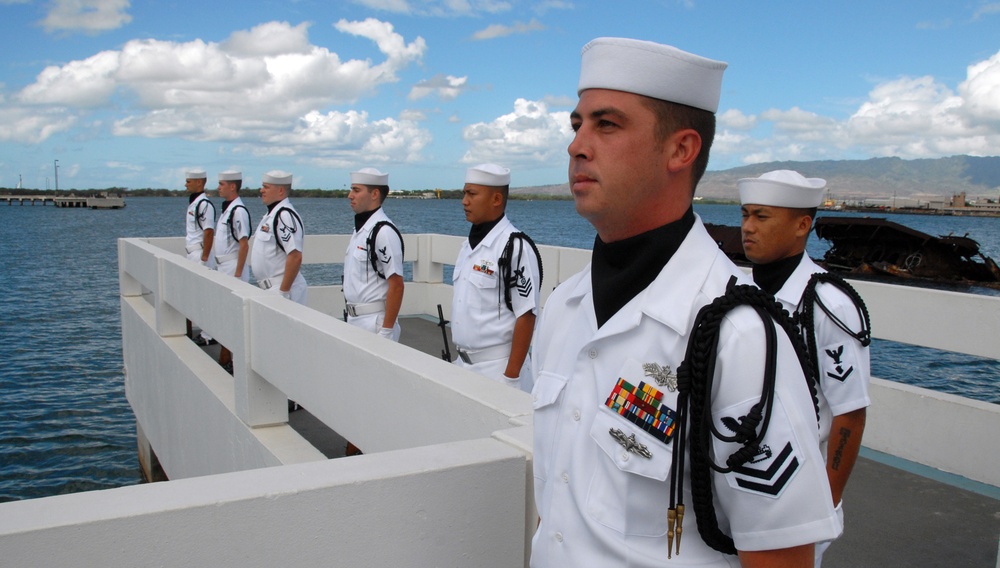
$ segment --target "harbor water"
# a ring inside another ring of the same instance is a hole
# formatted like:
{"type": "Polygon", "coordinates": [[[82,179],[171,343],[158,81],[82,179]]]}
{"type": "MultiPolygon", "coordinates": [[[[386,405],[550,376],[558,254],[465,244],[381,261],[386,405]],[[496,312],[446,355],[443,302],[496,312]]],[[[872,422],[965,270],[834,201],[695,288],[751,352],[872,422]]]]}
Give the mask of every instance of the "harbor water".
{"type": "MultiPolygon", "coordinates": [[[[182,236],[186,198],[129,198],[125,210],[66,209],[36,205],[0,207],[5,259],[0,281],[4,294],[0,310],[0,502],[122,486],[141,482],[136,455],[135,421],[124,394],[118,297],[117,238],[182,236]]],[[[872,348],[873,376],[1000,404],[1000,361],[876,341],[872,348]]],[[[590,248],[596,235],[590,225],[576,214],[571,201],[511,201],[507,212],[517,225],[541,244],[590,248]]],[[[404,233],[467,234],[468,228],[458,200],[393,199],[385,208],[404,233]]],[[[890,215],[886,218],[933,235],[966,234],[980,242],[983,252],[1000,261],[1000,219],[890,215]]],[[[293,199],[310,234],[345,234],[353,230],[353,217],[346,199],[293,199]]],[[[707,223],[738,225],[739,207],[731,205],[696,205],[696,210],[707,223]]],[[[332,285],[340,283],[340,266],[304,266],[303,271],[311,285],[332,285]]],[[[244,196],[255,223],[265,211],[255,191],[244,196]]],[[[827,246],[812,235],[808,254],[820,258],[827,246]]],[[[962,291],[997,294],[983,289],[962,291]]]]}

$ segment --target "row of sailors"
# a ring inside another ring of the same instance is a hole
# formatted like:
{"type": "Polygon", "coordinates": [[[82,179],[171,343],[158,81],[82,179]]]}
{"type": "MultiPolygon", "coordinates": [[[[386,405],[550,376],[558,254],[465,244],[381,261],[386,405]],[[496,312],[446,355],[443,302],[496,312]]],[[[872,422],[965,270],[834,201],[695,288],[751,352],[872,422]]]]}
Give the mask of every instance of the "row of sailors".
{"type": "MultiPolygon", "coordinates": [[[[691,207],[695,188],[706,168],[726,64],[658,43],[622,38],[598,38],[583,47],[577,106],[572,113],[569,176],[577,211],[598,230],[590,265],[555,288],[534,330],[541,273],[534,247],[507,236],[517,232],[502,215],[510,173],[491,165],[472,169],[467,174],[463,206],[472,228],[456,265],[452,331],[463,363],[474,368],[487,360],[501,361],[491,369],[532,394],[534,494],[540,519],[532,543],[531,566],[819,566],[824,548],[844,530],[841,497],[860,445],[868,403],[869,355],[864,331],[868,316],[852,295],[827,283],[812,285],[818,306],[809,336],[811,357],[820,378],[815,396],[805,386],[803,364],[792,349],[793,339],[767,332],[772,324],[744,305],[722,315],[711,347],[710,388],[698,402],[684,394],[692,379],[677,372],[706,309],[716,299],[751,282],[774,296],[788,312],[799,313],[819,269],[803,252],[825,182],[786,169],[739,181],[745,254],[755,264],[751,280],[720,251],[691,207]],[[497,330],[504,315],[512,324],[502,343],[478,340],[497,330]],[[686,419],[697,403],[702,420],[686,419]],[[765,421],[752,422],[766,401],[765,421]],[[686,435],[687,428],[699,428],[702,436],[686,435]],[[527,339],[517,331],[532,328],[527,339]]],[[[275,222],[270,204],[266,228],[278,242],[301,240],[301,221],[291,216],[275,222]]],[[[402,255],[379,235],[374,256],[402,255]]],[[[369,253],[352,239],[356,267],[369,253]]],[[[286,267],[279,289],[294,296],[286,267]]],[[[355,236],[370,226],[371,217],[356,222],[355,236]]],[[[382,324],[394,323],[387,308],[382,324]]],[[[265,185],[284,176],[268,174],[265,185]]]]}
{"type": "MultiPolygon", "coordinates": [[[[458,350],[457,364],[530,393],[532,385],[528,353],[539,305],[541,261],[533,242],[510,222],[505,213],[510,181],[510,170],[494,164],[484,164],[467,169],[462,203],[466,218],[471,224],[470,232],[460,251],[453,274],[452,336],[458,350]]],[[[186,250],[189,259],[248,282],[251,267],[258,285],[304,305],[308,286],[300,270],[306,227],[289,199],[293,174],[272,170],[262,177],[261,198],[268,210],[257,226],[252,251],[249,242],[251,223],[249,213],[240,196],[242,172],[230,170],[219,173],[218,193],[224,200],[219,216],[204,192],[208,174],[200,168],[186,172],[186,187],[189,193],[186,228],[186,250]]],[[[351,173],[350,205],[355,215],[355,225],[344,259],[344,292],[348,322],[396,342],[401,333],[398,316],[404,292],[402,236],[382,207],[389,192],[388,175],[372,167],[351,173]]],[[[219,363],[231,370],[231,354],[223,347],[219,363]]],[[[202,344],[212,339],[201,337],[202,344]]]]}

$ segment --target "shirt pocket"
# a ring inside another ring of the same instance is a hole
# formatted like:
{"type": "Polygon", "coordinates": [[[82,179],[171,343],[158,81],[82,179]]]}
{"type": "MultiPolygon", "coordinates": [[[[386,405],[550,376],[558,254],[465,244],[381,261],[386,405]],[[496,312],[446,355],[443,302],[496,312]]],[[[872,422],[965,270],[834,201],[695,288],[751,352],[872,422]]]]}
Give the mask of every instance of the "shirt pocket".
{"type": "Polygon", "coordinates": [[[549,406],[555,403],[564,389],[567,383],[567,378],[547,371],[543,371],[538,375],[532,392],[533,408],[537,411],[549,406]]]}
{"type": "Polygon", "coordinates": [[[544,474],[549,468],[550,457],[556,453],[555,442],[560,422],[560,405],[555,404],[561,396],[568,382],[566,377],[549,372],[540,372],[535,380],[532,392],[534,435],[534,450],[533,455],[536,483],[544,485],[544,474]]]}
{"type": "Polygon", "coordinates": [[[596,522],[628,536],[659,537],[667,533],[667,510],[669,506],[669,489],[667,481],[671,467],[673,443],[665,444],[602,405],[597,411],[589,434],[599,450],[588,493],[587,512],[596,522]],[[625,439],[627,444],[634,442],[639,452],[644,447],[650,457],[628,450],[618,439],[625,439]]]}
{"type": "Polygon", "coordinates": [[[485,290],[494,289],[498,286],[497,272],[495,270],[491,275],[481,271],[473,270],[469,276],[469,281],[477,288],[485,290]]]}
{"type": "Polygon", "coordinates": [[[368,253],[367,248],[359,246],[354,246],[352,250],[351,249],[351,254],[355,260],[361,263],[367,263],[369,259],[368,258],[368,253]]]}
{"type": "Polygon", "coordinates": [[[261,230],[257,230],[255,237],[256,239],[262,241],[271,241],[273,237],[272,231],[268,230],[267,231],[261,230]]]}

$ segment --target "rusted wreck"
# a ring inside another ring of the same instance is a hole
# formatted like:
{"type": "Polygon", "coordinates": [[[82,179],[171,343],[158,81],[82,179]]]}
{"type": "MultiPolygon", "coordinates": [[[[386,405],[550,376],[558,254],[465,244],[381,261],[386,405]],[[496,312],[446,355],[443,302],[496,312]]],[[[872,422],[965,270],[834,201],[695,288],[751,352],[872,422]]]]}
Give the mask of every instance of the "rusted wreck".
{"type": "MultiPolygon", "coordinates": [[[[932,236],[881,217],[818,217],[813,226],[818,238],[831,242],[831,247],[818,262],[829,270],[861,277],[867,276],[878,279],[925,281],[978,285],[1000,288],[1000,268],[994,260],[981,252],[977,242],[967,236],[932,236]]],[[[741,265],[750,263],[743,254],[739,227],[720,225],[708,225],[709,232],[727,255],[741,265]]]]}

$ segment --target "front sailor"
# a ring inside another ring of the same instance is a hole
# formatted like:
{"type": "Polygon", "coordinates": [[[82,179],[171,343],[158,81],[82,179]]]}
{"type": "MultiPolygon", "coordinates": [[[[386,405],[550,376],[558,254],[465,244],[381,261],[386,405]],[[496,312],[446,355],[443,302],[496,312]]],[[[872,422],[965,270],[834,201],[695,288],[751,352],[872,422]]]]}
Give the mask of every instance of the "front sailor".
{"type": "Polygon", "coordinates": [[[304,242],[304,224],[288,198],[292,183],[292,174],[278,170],[267,172],[262,178],[261,197],[268,210],[258,225],[251,253],[251,266],[258,286],[304,305],[307,297],[307,282],[300,272],[304,242]]]}

